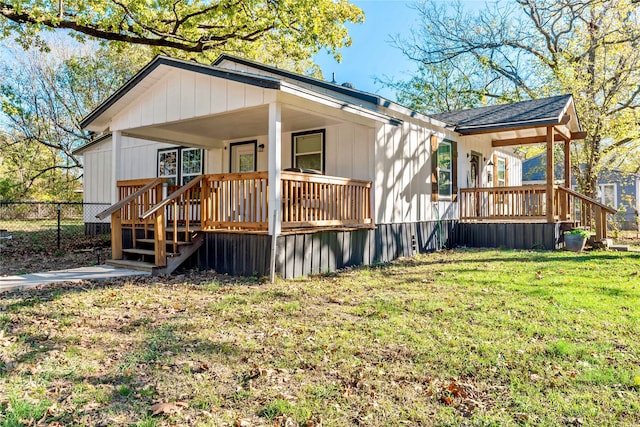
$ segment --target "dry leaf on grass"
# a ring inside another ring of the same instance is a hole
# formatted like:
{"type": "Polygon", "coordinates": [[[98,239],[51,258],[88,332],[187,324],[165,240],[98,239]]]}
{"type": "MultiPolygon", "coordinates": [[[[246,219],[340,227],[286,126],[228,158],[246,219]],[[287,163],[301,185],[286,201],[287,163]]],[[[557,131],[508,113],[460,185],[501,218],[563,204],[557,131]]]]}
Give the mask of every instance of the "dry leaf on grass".
{"type": "Polygon", "coordinates": [[[162,402],[153,405],[149,407],[149,412],[150,410],[152,416],[161,415],[170,415],[174,414],[178,412],[182,409],[188,407],[188,404],[185,402],[162,402]]]}

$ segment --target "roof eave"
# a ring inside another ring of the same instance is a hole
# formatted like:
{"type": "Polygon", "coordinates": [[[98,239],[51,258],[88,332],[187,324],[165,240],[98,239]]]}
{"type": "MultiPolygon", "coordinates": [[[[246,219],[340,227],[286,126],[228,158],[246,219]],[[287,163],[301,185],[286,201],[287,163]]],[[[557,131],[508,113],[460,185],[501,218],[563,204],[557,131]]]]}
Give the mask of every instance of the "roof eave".
{"type": "Polygon", "coordinates": [[[84,118],[80,121],[80,126],[83,130],[104,113],[158,67],[164,65],[176,68],[227,79],[260,87],[271,89],[280,89],[280,81],[269,77],[262,77],[233,71],[196,63],[158,55],[101,104],[84,118]]]}

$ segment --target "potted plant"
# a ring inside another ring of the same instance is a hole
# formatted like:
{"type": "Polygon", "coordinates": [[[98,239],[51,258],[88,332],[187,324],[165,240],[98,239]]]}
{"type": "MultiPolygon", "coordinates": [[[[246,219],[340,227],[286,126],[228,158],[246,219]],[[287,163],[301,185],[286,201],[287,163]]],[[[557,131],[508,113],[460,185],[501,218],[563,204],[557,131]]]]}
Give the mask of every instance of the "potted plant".
{"type": "Polygon", "coordinates": [[[565,249],[576,252],[581,252],[584,248],[586,241],[590,234],[590,232],[586,230],[580,229],[574,229],[564,233],[565,249]]]}

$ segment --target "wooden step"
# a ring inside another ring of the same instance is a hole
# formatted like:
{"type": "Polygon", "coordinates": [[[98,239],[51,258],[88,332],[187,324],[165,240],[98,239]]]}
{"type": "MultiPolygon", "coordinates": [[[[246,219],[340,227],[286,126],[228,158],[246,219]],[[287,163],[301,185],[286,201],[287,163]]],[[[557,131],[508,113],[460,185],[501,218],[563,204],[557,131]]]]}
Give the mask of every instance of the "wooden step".
{"type": "Polygon", "coordinates": [[[124,260],[106,260],[106,264],[116,267],[148,272],[153,273],[156,266],[152,263],[144,262],[140,261],[124,260]]]}
{"type": "MultiPolygon", "coordinates": [[[[152,244],[156,243],[154,239],[142,239],[138,238],[140,239],[136,239],[136,242],[140,242],[145,243],[152,244]]],[[[179,246],[192,244],[192,242],[178,241],[177,244],[179,246]]],[[[174,243],[173,241],[167,240],[166,241],[166,245],[173,245],[174,243]]]]}
{"type": "Polygon", "coordinates": [[[151,249],[130,248],[126,249],[123,249],[122,252],[125,253],[141,255],[148,255],[153,256],[155,255],[155,251],[151,249]]]}
{"type": "MultiPolygon", "coordinates": [[[[201,231],[201,226],[189,226],[189,232],[196,232],[201,231]]],[[[186,232],[186,227],[184,226],[178,226],[177,229],[178,232],[186,232]]],[[[173,226],[169,226],[164,229],[168,232],[172,232],[176,230],[173,226]]]]}

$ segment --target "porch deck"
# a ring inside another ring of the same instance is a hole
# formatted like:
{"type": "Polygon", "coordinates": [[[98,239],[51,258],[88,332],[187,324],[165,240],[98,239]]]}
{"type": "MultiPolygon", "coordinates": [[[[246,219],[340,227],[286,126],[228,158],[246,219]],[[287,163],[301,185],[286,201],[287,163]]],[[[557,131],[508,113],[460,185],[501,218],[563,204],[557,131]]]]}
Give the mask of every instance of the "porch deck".
{"type": "Polygon", "coordinates": [[[97,218],[105,218],[111,214],[112,234],[112,259],[117,260],[123,259],[123,253],[152,256],[156,267],[166,267],[168,255],[177,256],[191,243],[195,232],[226,232],[260,234],[267,234],[274,212],[280,212],[278,218],[283,234],[313,232],[329,229],[345,230],[372,227],[371,208],[371,182],[346,178],[282,171],[280,182],[280,209],[269,207],[268,172],[236,173],[201,175],[182,187],[174,187],[169,195],[166,180],[161,178],[123,181],[118,182],[119,202],[100,214],[97,218]],[[123,246],[123,229],[131,230],[128,235],[131,242],[123,246]]]}
{"type": "Polygon", "coordinates": [[[552,198],[547,197],[548,185],[528,185],[513,187],[469,188],[461,190],[460,222],[515,223],[569,223],[573,227],[578,227],[593,230],[597,240],[607,239],[607,214],[615,214],[616,210],[597,201],[572,190],[556,185],[552,187],[552,198]]]}

